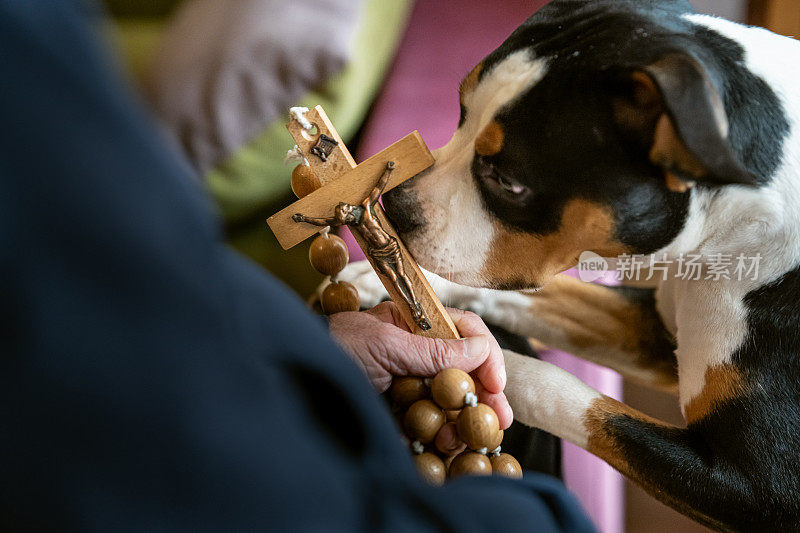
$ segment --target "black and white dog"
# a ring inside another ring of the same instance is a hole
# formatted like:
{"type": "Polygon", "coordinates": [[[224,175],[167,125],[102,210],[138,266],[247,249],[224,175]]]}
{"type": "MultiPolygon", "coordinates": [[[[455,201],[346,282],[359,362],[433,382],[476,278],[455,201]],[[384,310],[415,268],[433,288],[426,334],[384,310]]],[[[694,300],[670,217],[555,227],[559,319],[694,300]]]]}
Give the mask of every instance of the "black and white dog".
{"type": "MultiPolygon", "coordinates": [[[[450,143],[437,152],[434,167],[386,196],[386,208],[420,265],[459,285],[434,277],[434,286],[447,304],[474,309],[490,322],[612,368],[637,381],[678,390],[687,428],[669,425],[604,396],[557,367],[507,351],[508,395],[518,421],[546,430],[595,453],[664,502],[703,523],[722,530],[800,530],[800,94],[800,43],[760,29],[694,13],[686,0],[556,0],[530,18],[466,77],[460,89],[462,120],[450,143]],[[556,275],[575,264],[583,250],[611,258],[623,254],[696,254],[704,257],[761,257],[759,274],[742,279],[683,279],[674,265],[653,291],[607,288],[556,275]]],[[[354,282],[369,304],[384,297],[368,266],[354,265],[341,276],[354,282]]]]}

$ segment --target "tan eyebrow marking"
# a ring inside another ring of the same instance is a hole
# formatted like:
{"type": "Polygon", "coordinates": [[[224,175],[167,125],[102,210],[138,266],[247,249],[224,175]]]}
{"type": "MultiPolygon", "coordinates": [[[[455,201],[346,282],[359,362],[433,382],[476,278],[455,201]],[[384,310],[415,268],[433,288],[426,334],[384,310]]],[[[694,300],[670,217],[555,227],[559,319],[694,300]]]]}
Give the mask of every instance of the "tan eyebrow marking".
{"type": "Polygon", "coordinates": [[[459,89],[459,97],[462,102],[464,97],[469,93],[473,91],[478,84],[479,78],[483,68],[483,63],[481,62],[476,65],[472,70],[461,82],[459,89]]]}
{"type": "Polygon", "coordinates": [[[502,150],[504,142],[504,131],[502,127],[498,122],[493,120],[481,132],[476,139],[475,144],[475,150],[478,155],[485,156],[490,156],[495,155],[502,150]]]}

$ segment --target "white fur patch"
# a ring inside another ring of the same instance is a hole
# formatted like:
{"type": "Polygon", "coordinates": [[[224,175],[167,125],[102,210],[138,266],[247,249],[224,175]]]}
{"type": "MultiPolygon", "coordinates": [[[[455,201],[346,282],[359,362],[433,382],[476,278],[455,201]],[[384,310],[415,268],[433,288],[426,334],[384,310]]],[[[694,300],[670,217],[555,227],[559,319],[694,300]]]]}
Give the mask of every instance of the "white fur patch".
{"type": "Polygon", "coordinates": [[[479,133],[494,117],[502,108],[513,102],[544,77],[547,71],[547,61],[542,58],[533,58],[531,50],[522,49],[513,53],[484,73],[482,81],[471,91],[464,95],[463,104],[467,111],[466,119],[464,123],[447,146],[454,142],[459,142],[463,136],[472,144],[479,133]]]}

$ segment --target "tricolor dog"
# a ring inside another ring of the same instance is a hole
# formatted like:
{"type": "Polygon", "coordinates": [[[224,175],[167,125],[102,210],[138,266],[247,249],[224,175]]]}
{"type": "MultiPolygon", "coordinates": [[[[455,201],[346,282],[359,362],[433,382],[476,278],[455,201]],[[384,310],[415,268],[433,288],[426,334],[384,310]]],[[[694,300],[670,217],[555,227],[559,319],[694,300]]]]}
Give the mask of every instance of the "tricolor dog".
{"type": "MultiPolygon", "coordinates": [[[[437,152],[435,166],[385,196],[386,208],[420,265],[455,284],[437,278],[434,285],[445,303],[475,310],[490,322],[619,371],[628,378],[678,392],[687,427],[673,427],[603,395],[556,366],[507,352],[508,396],[519,422],[547,430],[596,454],[664,502],[702,523],[723,530],[800,530],[800,43],[760,29],[694,13],[686,0],[556,0],[530,18],[466,77],[460,88],[461,122],[451,141],[437,152]],[[574,266],[584,250],[608,257],[652,253],[676,260],[654,290],[603,287],[556,274],[574,266]],[[761,257],[757,275],[689,279],[679,276],[677,259],[688,254],[712,257],[761,257]]],[[[346,274],[373,303],[381,297],[368,267],[356,265],[346,274]]]]}

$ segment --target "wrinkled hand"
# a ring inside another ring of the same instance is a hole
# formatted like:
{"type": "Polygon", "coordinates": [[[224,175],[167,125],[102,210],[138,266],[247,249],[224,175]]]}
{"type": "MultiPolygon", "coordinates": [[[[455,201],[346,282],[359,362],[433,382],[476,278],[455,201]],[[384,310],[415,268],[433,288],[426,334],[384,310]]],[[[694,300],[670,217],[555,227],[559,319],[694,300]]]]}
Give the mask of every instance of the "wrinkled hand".
{"type": "Polygon", "coordinates": [[[502,428],[507,428],[513,420],[513,413],[503,392],[506,382],[505,362],[500,347],[482,320],[475,314],[451,308],[447,310],[463,338],[458,340],[446,339],[431,339],[410,333],[395,304],[391,302],[385,302],[367,311],[338,313],[330,316],[330,332],[333,337],[354,359],[363,369],[375,388],[380,392],[387,390],[394,376],[413,376],[430,377],[447,368],[457,368],[472,373],[480,401],[492,407],[497,414],[502,428]]]}

